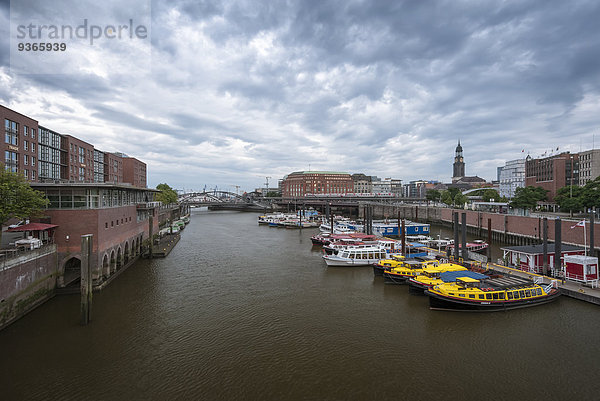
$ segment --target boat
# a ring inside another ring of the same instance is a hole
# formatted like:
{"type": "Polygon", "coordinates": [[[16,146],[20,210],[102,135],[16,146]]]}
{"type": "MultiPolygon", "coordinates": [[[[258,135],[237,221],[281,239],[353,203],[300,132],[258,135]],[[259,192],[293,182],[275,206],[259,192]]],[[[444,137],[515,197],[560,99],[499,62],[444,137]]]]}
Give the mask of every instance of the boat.
{"type": "Polygon", "coordinates": [[[370,241],[376,241],[377,237],[373,235],[364,234],[360,233],[336,234],[326,233],[321,233],[311,237],[311,242],[315,245],[326,245],[332,242],[346,240],[352,240],[361,241],[366,243],[370,241]]]}
{"type": "Polygon", "coordinates": [[[437,310],[468,311],[502,311],[539,305],[554,301],[561,295],[557,285],[557,281],[553,280],[548,286],[521,277],[511,276],[478,280],[470,277],[457,277],[455,282],[440,284],[426,290],[424,294],[429,295],[430,309],[437,310]]]}
{"type": "Polygon", "coordinates": [[[478,272],[469,271],[467,268],[461,265],[453,263],[443,263],[436,266],[428,267],[424,268],[422,274],[408,279],[407,282],[409,285],[409,293],[417,295],[424,295],[424,291],[437,285],[447,282],[452,282],[456,280],[456,277],[469,277],[477,279],[484,279],[489,278],[489,276],[478,272]]]}
{"type": "Polygon", "coordinates": [[[350,246],[347,248],[340,251],[336,254],[329,255],[325,254],[322,256],[328,266],[364,266],[371,265],[380,261],[381,260],[386,258],[387,254],[386,250],[382,247],[378,246],[350,246]]]}
{"type": "Polygon", "coordinates": [[[383,270],[382,275],[386,283],[393,284],[404,284],[408,279],[422,274],[423,269],[429,266],[434,267],[438,266],[438,260],[429,260],[407,259],[396,265],[398,266],[383,270]]]}
{"type": "MultiPolygon", "coordinates": [[[[466,244],[466,248],[468,251],[481,253],[487,249],[488,245],[485,241],[481,240],[475,240],[472,242],[470,242],[466,244]]],[[[449,249],[451,254],[455,253],[454,252],[454,243],[452,243],[446,246],[447,251],[449,249]]],[[[462,247],[462,245],[460,242],[458,245],[459,251],[462,247]]]]}

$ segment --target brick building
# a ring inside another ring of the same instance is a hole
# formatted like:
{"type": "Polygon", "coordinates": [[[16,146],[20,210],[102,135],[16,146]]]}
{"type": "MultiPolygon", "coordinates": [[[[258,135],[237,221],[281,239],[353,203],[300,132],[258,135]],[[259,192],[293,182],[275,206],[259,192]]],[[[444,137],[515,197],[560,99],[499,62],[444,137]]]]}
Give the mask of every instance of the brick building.
{"type": "Polygon", "coordinates": [[[0,105],[0,119],[4,121],[4,141],[0,141],[0,149],[4,155],[3,162],[7,170],[22,173],[29,182],[53,182],[57,181],[95,183],[107,182],[116,183],[129,183],[135,186],[143,188],[147,187],[147,173],[146,164],[134,158],[130,158],[122,153],[109,153],[95,149],[94,145],[70,135],[61,134],[43,126],[38,126],[38,121],[19,113],[4,106],[0,105]]]}
{"type": "Polygon", "coordinates": [[[81,235],[93,234],[93,247],[92,266],[94,286],[100,285],[121,267],[140,254],[142,243],[149,238],[149,216],[153,217],[153,233],[157,233],[159,222],[157,204],[152,201],[157,190],[137,188],[127,184],[97,183],[31,183],[33,188],[44,193],[50,202],[45,214],[47,223],[58,225],[54,235],[54,242],[57,248],[59,276],[63,276],[63,281],[59,286],[66,285],[77,277],[80,265],[81,235]]]}
{"type": "Polygon", "coordinates": [[[123,159],[123,181],[131,184],[136,187],[145,188],[147,187],[146,179],[147,175],[146,164],[142,162],[135,158],[125,156],[123,159]]]}
{"type": "Polygon", "coordinates": [[[600,149],[594,149],[586,151],[579,153],[579,185],[584,186],[587,182],[591,181],[600,176],[600,149]]]}
{"type": "Polygon", "coordinates": [[[574,185],[578,185],[579,179],[579,155],[566,152],[543,158],[534,159],[530,157],[526,158],[525,169],[525,186],[541,187],[548,190],[548,200],[553,201],[559,189],[566,186],[574,185]]]}
{"type": "Polygon", "coordinates": [[[350,174],[342,172],[314,171],[302,171],[298,172],[294,172],[285,177],[283,181],[283,197],[302,197],[308,194],[339,194],[352,193],[354,190],[354,183],[350,174]]]}
{"type": "Polygon", "coordinates": [[[0,142],[0,149],[4,157],[3,162],[7,170],[15,172],[22,172],[25,177],[30,181],[38,181],[38,121],[0,105],[0,117],[4,122],[4,140],[0,142]]]}

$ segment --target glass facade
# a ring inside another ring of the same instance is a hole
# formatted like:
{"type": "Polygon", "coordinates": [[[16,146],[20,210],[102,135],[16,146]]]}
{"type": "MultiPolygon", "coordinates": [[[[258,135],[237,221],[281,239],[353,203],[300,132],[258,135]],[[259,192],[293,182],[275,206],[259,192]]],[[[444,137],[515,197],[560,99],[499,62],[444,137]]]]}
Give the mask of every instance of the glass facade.
{"type": "Polygon", "coordinates": [[[150,202],[154,200],[154,192],[123,188],[83,187],[41,187],[35,186],[34,188],[44,193],[50,202],[47,209],[94,209],[127,206],[150,202]]]}

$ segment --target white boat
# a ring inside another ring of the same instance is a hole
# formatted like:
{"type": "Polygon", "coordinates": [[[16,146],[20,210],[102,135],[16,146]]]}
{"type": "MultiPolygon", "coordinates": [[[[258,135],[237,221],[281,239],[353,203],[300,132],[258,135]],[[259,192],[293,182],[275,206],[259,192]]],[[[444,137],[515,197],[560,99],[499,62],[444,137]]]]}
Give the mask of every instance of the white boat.
{"type": "Polygon", "coordinates": [[[322,256],[328,266],[364,266],[373,264],[387,257],[386,249],[380,246],[349,246],[345,249],[341,250],[336,254],[329,255],[325,254],[322,256]]]}

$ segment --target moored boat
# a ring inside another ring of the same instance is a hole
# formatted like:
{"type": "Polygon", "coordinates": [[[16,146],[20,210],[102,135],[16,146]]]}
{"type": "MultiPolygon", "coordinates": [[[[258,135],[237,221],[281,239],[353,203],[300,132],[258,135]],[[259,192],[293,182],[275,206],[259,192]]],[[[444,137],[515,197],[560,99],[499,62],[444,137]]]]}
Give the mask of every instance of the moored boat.
{"type": "Polygon", "coordinates": [[[322,256],[328,266],[363,266],[370,265],[377,262],[382,259],[385,259],[387,254],[385,249],[379,246],[370,246],[366,247],[356,246],[350,246],[347,248],[340,251],[336,254],[329,255],[325,254],[322,256]]]}
{"type": "Polygon", "coordinates": [[[407,282],[409,285],[409,293],[417,295],[424,295],[424,291],[437,285],[442,284],[445,282],[454,282],[457,277],[469,277],[477,279],[485,279],[490,277],[481,273],[468,271],[467,268],[461,265],[453,263],[443,263],[438,266],[428,267],[424,268],[422,274],[408,279],[407,282]]]}
{"type": "Polygon", "coordinates": [[[455,282],[437,285],[424,292],[429,295],[430,309],[439,310],[468,311],[501,311],[544,304],[556,300],[561,294],[554,281],[548,285],[542,285],[526,279],[514,276],[506,277],[479,280],[468,277],[457,277],[455,282]]]}
{"type": "Polygon", "coordinates": [[[397,266],[389,269],[385,269],[382,274],[386,283],[393,284],[404,284],[408,279],[416,276],[422,273],[423,269],[429,266],[434,267],[438,266],[438,260],[428,260],[406,259],[397,266]]]}

